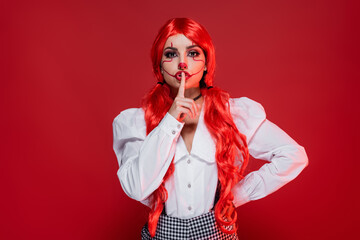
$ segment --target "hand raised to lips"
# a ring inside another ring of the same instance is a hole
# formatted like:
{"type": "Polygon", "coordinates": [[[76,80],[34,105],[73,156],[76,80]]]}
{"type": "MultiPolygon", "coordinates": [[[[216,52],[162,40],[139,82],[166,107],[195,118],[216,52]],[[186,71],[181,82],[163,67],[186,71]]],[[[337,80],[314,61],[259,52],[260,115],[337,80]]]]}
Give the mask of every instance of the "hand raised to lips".
{"type": "Polygon", "coordinates": [[[185,89],[185,73],[183,70],[181,73],[181,80],[177,95],[174,100],[173,103],[168,112],[175,118],[179,121],[183,121],[188,114],[192,119],[196,118],[199,114],[199,108],[195,103],[195,101],[191,98],[186,98],[184,97],[185,89]]]}
{"type": "Polygon", "coordinates": [[[182,70],[181,76],[181,80],[178,92],[177,97],[181,97],[184,98],[185,88],[185,74],[182,70]]]}

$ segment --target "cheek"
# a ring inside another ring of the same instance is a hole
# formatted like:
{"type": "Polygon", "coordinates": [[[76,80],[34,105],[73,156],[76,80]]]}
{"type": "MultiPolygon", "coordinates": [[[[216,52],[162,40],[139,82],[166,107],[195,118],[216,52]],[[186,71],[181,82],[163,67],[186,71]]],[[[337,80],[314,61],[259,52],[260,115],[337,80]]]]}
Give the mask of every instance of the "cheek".
{"type": "Polygon", "coordinates": [[[192,58],[194,62],[202,63],[205,64],[205,58],[201,57],[194,57],[192,58]]]}
{"type": "Polygon", "coordinates": [[[197,58],[193,57],[195,58],[190,58],[192,59],[188,62],[191,63],[191,67],[195,69],[203,68],[205,64],[205,59],[201,58],[197,58]]]}
{"type": "Polygon", "coordinates": [[[166,70],[169,69],[169,70],[177,67],[176,61],[173,60],[175,59],[162,59],[162,63],[161,61],[162,65],[161,63],[162,67],[166,70]]]}

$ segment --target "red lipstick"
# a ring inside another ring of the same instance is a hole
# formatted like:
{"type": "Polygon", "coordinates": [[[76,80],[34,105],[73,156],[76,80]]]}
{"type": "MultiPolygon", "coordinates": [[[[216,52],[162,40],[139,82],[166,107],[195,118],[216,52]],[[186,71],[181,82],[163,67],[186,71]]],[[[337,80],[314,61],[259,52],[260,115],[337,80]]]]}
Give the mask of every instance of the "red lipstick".
{"type": "Polygon", "coordinates": [[[189,79],[191,76],[190,74],[185,71],[179,71],[173,76],[179,81],[181,81],[181,73],[184,72],[185,74],[185,80],[189,79]]]}

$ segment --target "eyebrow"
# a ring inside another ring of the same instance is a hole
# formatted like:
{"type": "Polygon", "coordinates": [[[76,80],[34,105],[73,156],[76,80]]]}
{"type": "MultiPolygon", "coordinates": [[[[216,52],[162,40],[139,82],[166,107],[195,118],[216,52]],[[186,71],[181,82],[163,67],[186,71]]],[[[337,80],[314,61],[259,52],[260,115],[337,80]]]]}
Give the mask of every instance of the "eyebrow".
{"type": "MultiPolygon", "coordinates": [[[[200,46],[196,45],[191,45],[185,48],[187,49],[191,49],[192,48],[199,47],[200,49],[200,46]]],[[[173,47],[167,47],[163,50],[169,49],[174,50],[179,50],[177,48],[173,47]]]]}

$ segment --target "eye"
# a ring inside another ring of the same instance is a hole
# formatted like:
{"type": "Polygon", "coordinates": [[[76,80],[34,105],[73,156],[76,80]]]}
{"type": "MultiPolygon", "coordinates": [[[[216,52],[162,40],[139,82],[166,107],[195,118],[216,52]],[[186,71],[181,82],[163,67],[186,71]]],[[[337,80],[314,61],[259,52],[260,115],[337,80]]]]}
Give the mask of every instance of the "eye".
{"type": "Polygon", "coordinates": [[[193,51],[195,50],[191,51],[187,54],[191,57],[195,57],[200,55],[201,54],[197,51],[193,51]]]}
{"type": "Polygon", "coordinates": [[[164,55],[165,56],[168,58],[173,58],[177,56],[176,53],[177,52],[168,51],[170,52],[165,52],[164,55]]]}

